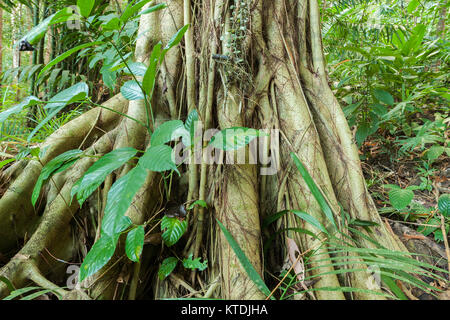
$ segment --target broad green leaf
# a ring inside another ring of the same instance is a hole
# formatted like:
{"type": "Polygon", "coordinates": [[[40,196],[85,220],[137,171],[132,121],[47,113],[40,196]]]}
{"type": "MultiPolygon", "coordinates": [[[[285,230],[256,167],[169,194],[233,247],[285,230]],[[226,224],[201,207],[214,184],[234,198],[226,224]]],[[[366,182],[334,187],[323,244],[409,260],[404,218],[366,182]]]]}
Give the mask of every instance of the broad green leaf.
{"type": "Polygon", "coordinates": [[[414,196],[414,194],[412,190],[407,189],[403,189],[397,188],[399,189],[393,189],[388,193],[390,202],[392,206],[398,210],[404,209],[404,208],[410,204],[414,196]]]}
{"type": "Polygon", "coordinates": [[[124,23],[125,23],[136,13],[149,2],[153,0],[143,0],[141,1],[140,1],[134,5],[128,5],[122,14],[120,18],[120,20],[124,23]]]}
{"type": "Polygon", "coordinates": [[[65,169],[68,165],[68,163],[72,165],[74,160],[78,159],[81,155],[83,151],[76,149],[75,150],[71,150],[64,153],[56,157],[47,163],[42,169],[32,193],[31,201],[34,206],[39,196],[42,185],[52,174],[57,172],[61,168],[65,169]]]}
{"type": "Polygon", "coordinates": [[[411,0],[407,7],[407,11],[410,15],[414,10],[415,12],[415,10],[420,3],[419,0],[411,0]]]}
{"type": "Polygon", "coordinates": [[[115,235],[123,231],[131,225],[131,219],[124,215],[130,206],[135,195],[144,183],[147,176],[147,172],[145,169],[138,165],[116,181],[112,186],[107,196],[107,200],[104,217],[102,223],[102,233],[111,236],[115,235]]]}
{"type": "Polygon", "coordinates": [[[215,134],[211,139],[209,143],[209,146],[226,151],[240,149],[248,144],[254,139],[260,136],[268,134],[261,131],[255,129],[240,127],[234,127],[225,129],[215,134]]]}
{"type": "Polygon", "coordinates": [[[180,43],[184,35],[189,27],[189,24],[183,26],[170,40],[166,46],[164,47],[164,51],[167,51],[175,46],[180,43]]]}
{"type": "Polygon", "coordinates": [[[291,210],[291,212],[295,214],[295,215],[304,220],[316,228],[325,233],[328,234],[328,233],[324,226],[314,217],[304,212],[296,210],[291,210]]]}
{"type": "Polygon", "coordinates": [[[435,231],[439,229],[440,224],[440,220],[439,220],[435,218],[431,218],[427,223],[427,225],[422,225],[416,230],[421,233],[425,236],[427,236],[435,231]]]}
{"type": "Polygon", "coordinates": [[[193,260],[193,254],[190,254],[188,258],[183,259],[183,266],[188,269],[197,269],[200,271],[202,271],[206,269],[208,260],[206,260],[203,262],[199,261],[202,259],[199,257],[193,260]]]}
{"type": "MultiPolygon", "coordinates": [[[[269,296],[271,292],[266,285],[258,272],[257,272],[252,264],[239,245],[231,234],[220,221],[216,219],[218,224],[225,236],[230,246],[233,250],[236,256],[240,262],[250,279],[254,282],[258,289],[262,292],[267,296],[269,296]]],[[[272,295],[271,298],[272,300],[276,300],[272,295]]]]}
{"type": "Polygon", "coordinates": [[[41,121],[33,130],[28,137],[26,141],[30,141],[33,136],[47,123],[61,110],[67,105],[75,102],[84,100],[88,96],[89,86],[84,82],[80,82],[69,88],[66,89],[52,97],[48,102],[48,104],[44,107],[47,112],[49,112],[46,118],[41,121]]]}
{"type": "Polygon", "coordinates": [[[437,145],[434,145],[426,152],[426,156],[428,160],[433,161],[440,157],[443,153],[445,151],[445,147],[437,145]]]}
{"type": "Polygon", "coordinates": [[[179,129],[184,129],[184,123],[180,120],[173,120],[162,123],[164,124],[159,125],[153,133],[151,137],[151,146],[163,145],[168,142],[176,139],[182,135],[179,129]]]}
{"type": "Polygon", "coordinates": [[[83,17],[88,18],[95,4],[95,0],[77,0],[77,6],[79,7],[80,13],[83,17]]]}
{"type": "Polygon", "coordinates": [[[8,301],[13,299],[23,294],[30,292],[34,290],[42,289],[41,287],[31,286],[32,287],[27,287],[19,289],[12,291],[10,295],[4,298],[3,300],[8,301]]]}
{"type": "Polygon", "coordinates": [[[119,148],[105,155],[98,160],[87,170],[85,174],[76,185],[77,185],[76,194],[77,192],[77,199],[81,207],[84,202],[103,182],[110,173],[119,168],[134,156],[137,154],[137,150],[133,148],[119,148]]]}
{"type": "Polygon", "coordinates": [[[165,244],[169,247],[177,243],[179,239],[183,236],[187,229],[187,220],[180,220],[176,217],[172,217],[164,216],[161,221],[161,231],[163,231],[162,238],[165,244]]]}
{"type": "Polygon", "coordinates": [[[172,148],[166,145],[159,145],[155,146],[152,146],[146,150],[145,154],[140,158],[138,165],[139,165],[151,171],[160,172],[169,170],[173,170],[179,173],[177,168],[172,158],[172,148]]]}
{"type": "Polygon", "coordinates": [[[336,227],[336,224],[334,218],[333,213],[327,201],[322,193],[317,186],[307,170],[295,154],[291,152],[291,156],[293,159],[296,166],[306,183],[311,192],[318,203],[320,207],[329,221],[336,227]]]}
{"type": "Polygon", "coordinates": [[[128,67],[129,68],[125,67],[124,72],[127,74],[134,74],[134,76],[144,76],[146,72],[147,68],[145,64],[138,62],[131,62],[133,63],[128,63],[128,67]]]}
{"type": "Polygon", "coordinates": [[[373,90],[373,94],[377,100],[391,106],[394,104],[394,99],[390,93],[384,90],[378,88],[373,90]]]}
{"type": "Polygon", "coordinates": [[[446,217],[450,217],[450,194],[444,194],[440,196],[438,200],[438,208],[442,215],[446,217]]]}
{"type": "Polygon", "coordinates": [[[23,109],[24,108],[33,106],[39,103],[40,101],[37,97],[33,96],[28,96],[30,97],[27,97],[18,104],[13,107],[10,108],[5,111],[0,113],[0,123],[4,122],[11,115],[20,113],[23,109]]]}
{"type": "Polygon", "coordinates": [[[88,253],[83,262],[80,268],[79,277],[81,282],[88,277],[94,274],[107,264],[114,254],[118,237],[113,237],[103,234],[98,241],[95,242],[91,249],[88,253]]]}
{"type": "Polygon", "coordinates": [[[178,259],[174,257],[168,257],[170,258],[166,258],[162,263],[159,269],[158,274],[160,280],[163,280],[172,273],[176,266],[178,262],[178,259]]]}
{"type": "Polygon", "coordinates": [[[194,202],[190,205],[189,204],[188,210],[190,210],[194,208],[196,204],[197,205],[198,205],[204,208],[207,208],[207,204],[206,201],[202,200],[197,200],[194,202]]]}
{"type": "Polygon", "coordinates": [[[144,244],[145,232],[144,227],[140,225],[136,228],[130,231],[127,236],[125,250],[127,255],[129,259],[135,262],[139,262],[141,254],[142,254],[144,244]]]}
{"type": "Polygon", "coordinates": [[[128,100],[137,100],[144,99],[145,97],[138,83],[134,80],[130,80],[130,81],[125,82],[121,88],[121,92],[124,97],[128,100]]]}
{"type": "Polygon", "coordinates": [[[420,46],[425,35],[426,31],[426,26],[422,24],[417,24],[415,28],[412,31],[411,35],[402,48],[402,52],[404,55],[408,55],[415,52],[420,46]]]}
{"type": "Polygon", "coordinates": [[[73,48],[65,52],[54,59],[47,64],[39,73],[36,79],[36,80],[40,78],[42,74],[55,65],[60,62],[74,53],[83,49],[97,45],[99,45],[103,43],[102,41],[94,41],[96,42],[91,42],[80,45],[73,48]]]}
{"type": "Polygon", "coordinates": [[[143,79],[142,84],[144,90],[147,94],[147,95],[151,97],[154,89],[155,82],[158,64],[161,58],[161,49],[162,45],[159,41],[154,47],[150,56],[149,65],[143,79]]]}
{"type": "Polygon", "coordinates": [[[139,13],[139,15],[140,15],[148,14],[165,8],[168,6],[164,3],[161,3],[148,8],[139,13]]]}
{"type": "Polygon", "coordinates": [[[11,281],[7,278],[3,276],[0,276],[0,281],[1,281],[6,284],[6,287],[7,285],[9,291],[12,292],[16,289],[15,288],[11,281]]]}

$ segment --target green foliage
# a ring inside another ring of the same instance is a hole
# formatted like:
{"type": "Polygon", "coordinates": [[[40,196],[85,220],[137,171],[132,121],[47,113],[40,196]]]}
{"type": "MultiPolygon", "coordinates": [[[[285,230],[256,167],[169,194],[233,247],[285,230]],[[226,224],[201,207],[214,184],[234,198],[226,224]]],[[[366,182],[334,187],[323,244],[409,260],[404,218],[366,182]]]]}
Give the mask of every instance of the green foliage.
{"type": "Polygon", "coordinates": [[[82,101],[88,96],[89,89],[86,83],[81,82],[57,94],[49,100],[47,105],[44,107],[44,111],[47,112],[47,116],[35,127],[26,140],[30,141],[33,136],[48,122],[60,111],[66,106],[73,103],[77,102],[82,101]]]}
{"type": "Polygon", "coordinates": [[[444,194],[440,196],[438,202],[438,208],[442,215],[448,218],[450,218],[450,194],[444,194]]]}
{"type": "Polygon", "coordinates": [[[173,170],[179,173],[177,168],[172,158],[172,148],[167,145],[158,145],[154,146],[150,146],[144,154],[139,160],[139,165],[151,171],[160,172],[169,170],[173,170]]]}
{"type": "Polygon", "coordinates": [[[412,191],[416,188],[412,186],[405,188],[407,189],[403,189],[395,185],[386,185],[387,188],[388,186],[391,190],[389,193],[389,199],[392,206],[398,210],[401,210],[407,207],[411,202],[414,196],[414,192],[412,191]]]}
{"type": "Polygon", "coordinates": [[[138,227],[130,231],[127,236],[126,242],[126,246],[125,251],[128,257],[131,261],[138,262],[142,253],[143,247],[144,245],[145,231],[143,226],[138,226],[138,227]]]}
{"type": "Polygon", "coordinates": [[[335,222],[332,210],[325,197],[314,181],[305,167],[294,153],[291,152],[291,156],[297,168],[305,181],[305,182],[322,210],[329,221],[336,228],[336,222],[335,222]]]}
{"type": "MultiPolygon", "coordinates": [[[[249,277],[255,284],[259,290],[267,296],[269,296],[271,292],[270,291],[259,274],[254,267],[239,245],[231,234],[225,227],[221,222],[216,219],[217,223],[224,234],[227,241],[249,277]]],[[[270,299],[275,299],[272,295],[270,299]]]]}
{"type": "Polygon", "coordinates": [[[52,175],[65,170],[74,164],[75,161],[82,155],[82,151],[77,149],[75,150],[71,150],[64,153],[56,157],[47,163],[42,169],[32,193],[31,201],[34,207],[39,196],[42,185],[52,175]]]}
{"type": "Polygon", "coordinates": [[[103,182],[109,174],[120,167],[134,156],[136,156],[137,150],[133,148],[119,148],[105,155],[95,162],[86,172],[83,177],[76,182],[76,188],[72,188],[71,198],[76,194],[80,207],[84,202],[103,182]]]}
{"type": "Polygon", "coordinates": [[[202,271],[206,269],[207,267],[207,260],[206,260],[202,262],[200,260],[202,259],[199,257],[193,260],[193,256],[191,253],[188,258],[183,259],[183,266],[187,269],[197,269],[200,271],[202,271]]]}
{"type": "Polygon", "coordinates": [[[103,233],[99,240],[96,241],[88,253],[83,262],[81,266],[79,276],[80,282],[99,271],[112,257],[115,251],[118,238],[117,236],[111,236],[103,233]]]}
{"type": "Polygon", "coordinates": [[[131,80],[126,82],[125,82],[123,86],[121,88],[121,92],[124,97],[128,100],[140,100],[145,99],[145,95],[141,89],[141,88],[140,84],[136,81],[135,80],[131,80]]]}
{"type": "Polygon", "coordinates": [[[168,275],[170,275],[175,268],[178,262],[178,259],[174,257],[168,257],[170,258],[166,258],[162,263],[158,272],[158,275],[160,279],[161,280],[165,279],[168,275]]]}
{"type": "Polygon", "coordinates": [[[250,128],[238,127],[233,127],[231,128],[227,128],[220,131],[213,136],[209,142],[209,146],[226,151],[239,149],[247,145],[254,139],[261,136],[267,136],[268,134],[262,131],[250,128]]]}

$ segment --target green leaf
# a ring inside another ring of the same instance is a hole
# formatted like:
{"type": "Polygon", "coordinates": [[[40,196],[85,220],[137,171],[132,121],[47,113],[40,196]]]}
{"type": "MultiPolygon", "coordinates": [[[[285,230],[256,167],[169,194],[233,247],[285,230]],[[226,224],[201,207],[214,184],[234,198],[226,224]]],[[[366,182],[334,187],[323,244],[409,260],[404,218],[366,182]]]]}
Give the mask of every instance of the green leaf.
{"type": "Polygon", "coordinates": [[[391,106],[394,104],[394,99],[390,93],[384,90],[378,88],[373,90],[373,94],[377,100],[391,106]]]}
{"type": "Polygon", "coordinates": [[[149,2],[153,0],[143,0],[132,6],[130,5],[128,5],[122,14],[120,18],[120,20],[124,23],[125,23],[137,12],[149,2]]]}
{"type": "Polygon", "coordinates": [[[407,12],[410,14],[415,11],[415,10],[420,3],[419,4],[419,0],[411,0],[407,7],[407,12]]]}
{"type": "Polygon", "coordinates": [[[33,136],[47,123],[61,110],[67,105],[80,101],[84,100],[88,95],[89,89],[88,85],[84,82],[80,82],[69,88],[66,89],[52,97],[48,102],[48,104],[44,107],[48,113],[47,117],[40,122],[33,130],[28,137],[26,141],[30,141],[33,136]]]}
{"type": "Polygon", "coordinates": [[[440,157],[443,153],[445,151],[445,147],[437,145],[433,145],[426,153],[427,159],[431,161],[433,161],[440,157]]]}
{"type": "Polygon", "coordinates": [[[180,120],[173,120],[165,122],[156,128],[151,137],[151,146],[162,145],[170,141],[176,140],[179,137],[186,134],[186,130],[185,130],[183,122],[180,120]]]}
{"type": "Polygon", "coordinates": [[[174,257],[168,257],[170,258],[166,258],[162,263],[158,272],[159,279],[162,280],[163,280],[172,273],[176,266],[178,262],[178,259],[174,257]]]}
{"type": "Polygon", "coordinates": [[[141,254],[142,254],[144,244],[145,232],[144,227],[140,225],[136,228],[130,231],[127,236],[126,242],[126,246],[125,250],[127,255],[129,259],[135,262],[139,262],[141,254]]]}
{"type": "Polygon", "coordinates": [[[21,40],[25,40],[31,44],[31,45],[35,45],[36,44],[45,36],[47,29],[55,15],[56,14],[52,14],[52,15],[46,18],[41,22],[30,30],[21,40]]]}
{"type": "Polygon", "coordinates": [[[10,163],[15,161],[17,159],[13,158],[11,158],[0,162],[0,169],[2,168],[6,165],[10,163]]]}
{"type": "Polygon", "coordinates": [[[15,288],[11,281],[7,278],[3,276],[0,276],[0,281],[1,281],[6,284],[6,287],[7,285],[9,291],[12,292],[16,289],[15,288]]]}
{"type": "Polygon", "coordinates": [[[435,218],[431,218],[427,223],[427,225],[421,225],[417,230],[425,236],[427,236],[432,233],[436,230],[440,228],[436,226],[439,226],[441,221],[435,218]]]}
{"type": "Polygon", "coordinates": [[[152,96],[154,88],[156,78],[157,68],[159,61],[162,60],[161,51],[161,47],[162,45],[159,41],[154,47],[150,56],[149,65],[143,79],[142,85],[144,90],[150,98],[152,96]]]}
{"type": "Polygon", "coordinates": [[[78,159],[82,153],[82,150],[74,149],[76,150],[71,150],[64,153],[56,157],[50,161],[44,166],[33,190],[32,194],[31,201],[34,206],[39,196],[42,185],[52,174],[57,172],[61,168],[65,169],[68,165],[68,164],[72,165],[74,160],[78,159]]]}
{"type": "Polygon", "coordinates": [[[166,145],[159,145],[155,146],[152,146],[146,150],[144,154],[140,159],[138,165],[139,165],[151,171],[160,172],[169,170],[173,170],[179,173],[179,172],[172,158],[172,148],[166,145]]]}
{"type": "Polygon", "coordinates": [[[377,131],[378,127],[378,124],[361,123],[363,124],[359,125],[356,133],[355,136],[356,141],[359,146],[365,141],[367,137],[377,131]]]}
{"type": "Polygon", "coordinates": [[[400,189],[392,189],[388,194],[391,205],[398,210],[404,209],[404,208],[410,204],[414,196],[414,194],[412,190],[406,189],[402,189],[398,188],[400,189]]]}
{"type": "Polygon", "coordinates": [[[104,217],[102,223],[102,233],[112,236],[122,232],[131,225],[131,219],[124,215],[130,206],[135,195],[144,183],[147,176],[147,172],[145,169],[138,165],[116,181],[112,186],[107,196],[107,200],[104,217]]]}
{"type": "Polygon", "coordinates": [[[187,220],[180,220],[176,217],[172,217],[164,216],[161,221],[161,230],[163,233],[162,238],[167,246],[169,247],[177,243],[179,239],[183,236],[187,229],[187,220]]]}
{"type": "Polygon", "coordinates": [[[189,140],[185,138],[187,138],[188,137],[183,137],[183,142],[186,146],[190,146],[194,144],[195,131],[196,127],[196,122],[200,121],[199,120],[199,116],[198,113],[196,109],[193,109],[189,114],[185,122],[185,128],[187,131],[189,135],[189,140]]]}
{"type": "Polygon", "coordinates": [[[90,14],[94,6],[95,2],[95,0],[77,0],[77,6],[79,7],[81,15],[86,18],[89,17],[90,14]]]}
{"type": "Polygon", "coordinates": [[[381,273],[381,279],[391,290],[399,299],[404,300],[408,300],[408,299],[403,292],[398,286],[392,278],[381,273]]]}
{"type": "MultiPolygon", "coordinates": [[[[250,261],[234,238],[229,231],[224,227],[220,221],[216,219],[218,224],[225,236],[227,240],[237,257],[250,279],[254,282],[258,289],[262,292],[267,296],[269,296],[271,292],[270,291],[259,274],[255,269],[250,261]]],[[[276,300],[272,295],[271,298],[272,300],[276,300]]]]}
{"type": "Polygon", "coordinates": [[[205,262],[200,262],[201,258],[199,257],[195,259],[193,259],[193,254],[190,254],[188,258],[183,259],[183,266],[188,269],[197,269],[200,271],[202,271],[206,269],[207,267],[207,262],[208,260],[203,261],[205,262]]]}
{"type": "Polygon", "coordinates": [[[12,291],[10,295],[4,298],[3,300],[8,301],[13,299],[23,294],[30,292],[34,290],[42,289],[41,287],[31,286],[32,287],[27,287],[19,289],[12,291]]]}
{"type": "Polygon", "coordinates": [[[106,31],[112,31],[117,30],[121,27],[120,20],[117,15],[114,15],[100,26],[106,31]]]}
{"type": "Polygon", "coordinates": [[[292,214],[293,213],[300,218],[304,220],[321,231],[327,234],[328,234],[328,232],[322,224],[314,217],[304,212],[296,210],[291,210],[292,214]]]}
{"type": "Polygon", "coordinates": [[[189,24],[188,24],[184,26],[175,34],[164,48],[164,51],[167,51],[180,43],[185,33],[189,27],[189,24]]]}
{"type": "Polygon", "coordinates": [[[47,64],[39,73],[36,79],[36,80],[40,78],[42,74],[55,65],[71,55],[76,52],[85,48],[91,47],[97,45],[104,43],[100,41],[95,41],[97,42],[91,42],[80,45],[73,48],[65,52],[54,59],[47,64]]]}
{"type": "Polygon", "coordinates": [[[196,204],[197,205],[198,205],[204,208],[207,208],[207,204],[206,201],[202,200],[197,200],[194,202],[190,205],[189,204],[188,210],[190,210],[194,208],[196,204]]]}
{"type": "Polygon", "coordinates": [[[148,14],[165,8],[168,6],[164,3],[161,3],[148,8],[139,13],[139,15],[140,15],[148,14]]]}
{"type": "Polygon", "coordinates": [[[113,237],[106,235],[102,235],[98,241],[94,243],[91,249],[85,258],[80,268],[79,278],[81,282],[88,277],[94,274],[107,264],[114,254],[118,237],[113,237]]]}
{"type": "Polygon", "coordinates": [[[223,130],[215,134],[211,139],[209,143],[209,146],[226,151],[239,149],[245,146],[251,142],[254,138],[265,135],[269,135],[259,130],[249,128],[239,127],[231,127],[223,130]]]}
{"type": "Polygon", "coordinates": [[[140,100],[145,98],[144,94],[141,89],[138,83],[134,80],[130,80],[130,81],[125,82],[121,88],[121,92],[124,97],[128,100],[140,100]]]}
{"type": "Polygon", "coordinates": [[[136,154],[137,150],[133,148],[119,148],[105,155],[98,160],[88,169],[83,177],[79,179],[80,181],[76,184],[77,188],[75,194],[72,188],[72,197],[77,193],[77,199],[81,207],[84,202],[103,182],[110,173],[119,168],[136,154]]]}
{"type": "Polygon", "coordinates": [[[145,64],[138,62],[131,62],[133,63],[128,63],[128,68],[125,68],[124,70],[126,74],[134,74],[134,76],[144,76],[146,72],[147,68],[145,65],[145,64]]]}
{"type": "Polygon", "coordinates": [[[440,196],[438,202],[438,208],[442,215],[446,217],[450,217],[450,194],[444,194],[440,196]]]}
{"type": "Polygon", "coordinates": [[[11,115],[20,113],[23,109],[24,108],[33,106],[39,103],[40,101],[37,97],[33,96],[28,96],[30,97],[27,97],[18,104],[1,113],[0,114],[0,123],[4,122],[11,115]]]}
{"type": "Polygon", "coordinates": [[[336,227],[332,210],[324,196],[317,186],[305,167],[304,166],[295,154],[295,153],[291,152],[291,156],[293,159],[296,166],[306,183],[311,192],[318,203],[320,207],[329,221],[336,227]]]}

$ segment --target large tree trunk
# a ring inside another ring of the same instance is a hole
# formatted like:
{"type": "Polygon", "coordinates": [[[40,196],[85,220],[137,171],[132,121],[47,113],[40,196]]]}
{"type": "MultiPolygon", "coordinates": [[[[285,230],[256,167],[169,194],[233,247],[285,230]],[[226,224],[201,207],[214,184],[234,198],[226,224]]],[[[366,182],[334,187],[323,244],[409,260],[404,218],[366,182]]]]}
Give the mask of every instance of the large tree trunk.
{"type": "MultiPolygon", "coordinates": [[[[321,40],[318,4],[316,0],[233,0],[174,0],[168,2],[168,8],[157,13],[142,16],[135,53],[136,61],[147,63],[152,46],[159,40],[166,44],[174,33],[185,24],[191,25],[181,46],[169,52],[161,69],[153,104],[158,124],[163,119],[176,119],[196,108],[206,128],[248,127],[279,130],[280,136],[270,138],[280,145],[280,160],[271,153],[272,161],[280,161],[279,170],[273,175],[261,175],[260,166],[252,164],[191,164],[184,174],[188,177],[187,196],[181,201],[201,199],[209,203],[208,209],[195,209],[189,218],[189,234],[184,252],[209,258],[209,272],[194,274],[184,281],[174,275],[164,282],[154,279],[154,298],[177,296],[180,285],[189,291],[190,285],[196,287],[199,277],[203,283],[211,283],[207,295],[229,299],[265,299],[264,295],[250,279],[215,221],[220,220],[234,237],[259,274],[264,277],[261,222],[266,216],[285,209],[297,209],[308,213],[326,226],[330,224],[290,157],[291,152],[296,154],[326,197],[333,210],[335,220],[342,224],[339,204],[352,218],[376,222],[380,225],[374,229],[378,241],[389,250],[406,250],[385,227],[366,188],[356,147],[342,110],[328,85],[321,40]]],[[[81,250],[71,242],[53,240],[69,237],[70,221],[80,214],[86,219],[86,213],[79,209],[75,201],[68,207],[71,185],[88,167],[92,159],[80,161],[68,172],[57,176],[35,212],[30,202],[30,195],[42,166],[58,154],[80,146],[101,154],[115,148],[127,146],[144,149],[148,139],[145,128],[127,118],[122,118],[118,114],[97,108],[72,121],[50,136],[43,145],[50,146],[43,160],[18,163],[4,172],[3,179],[11,182],[0,200],[0,253],[14,252],[18,244],[25,244],[0,273],[19,286],[29,280],[45,284],[44,274],[48,269],[48,263],[61,264],[48,256],[48,251],[60,259],[70,259],[73,250],[81,250]]],[[[287,238],[294,238],[301,252],[317,250],[308,262],[309,273],[321,275],[313,285],[316,299],[345,299],[343,292],[326,288],[351,287],[365,289],[369,274],[362,270],[343,277],[325,260],[330,255],[326,246],[320,245],[327,239],[319,230],[290,214],[277,223],[277,229],[303,228],[320,235],[319,239],[292,232],[285,233],[272,256],[280,266],[287,254],[287,238]]],[[[162,203],[160,199],[160,174],[150,174],[147,182],[136,197],[127,214],[136,223],[145,222],[162,203]]],[[[90,292],[91,297],[113,298],[131,270],[123,261],[113,260],[96,278],[90,292]]],[[[146,123],[144,102],[138,101],[126,102],[120,94],[106,103],[110,107],[146,123]]],[[[128,166],[107,178],[93,202],[101,203],[94,211],[93,220],[101,216],[105,196],[114,180],[130,170],[128,166]]],[[[152,258],[159,254],[156,246],[150,244],[140,268],[141,275],[158,267],[152,258]]],[[[364,299],[377,298],[375,294],[362,290],[355,293],[354,298],[364,299]]],[[[365,237],[354,237],[355,243],[373,246],[365,237]]],[[[8,289],[0,281],[0,296],[5,295],[8,289]]],[[[140,270],[136,268],[134,278],[135,282],[140,270]]],[[[73,226],[74,232],[81,233],[79,227],[73,226]]],[[[266,149],[263,153],[267,159],[270,153],[266,149]]]]}

